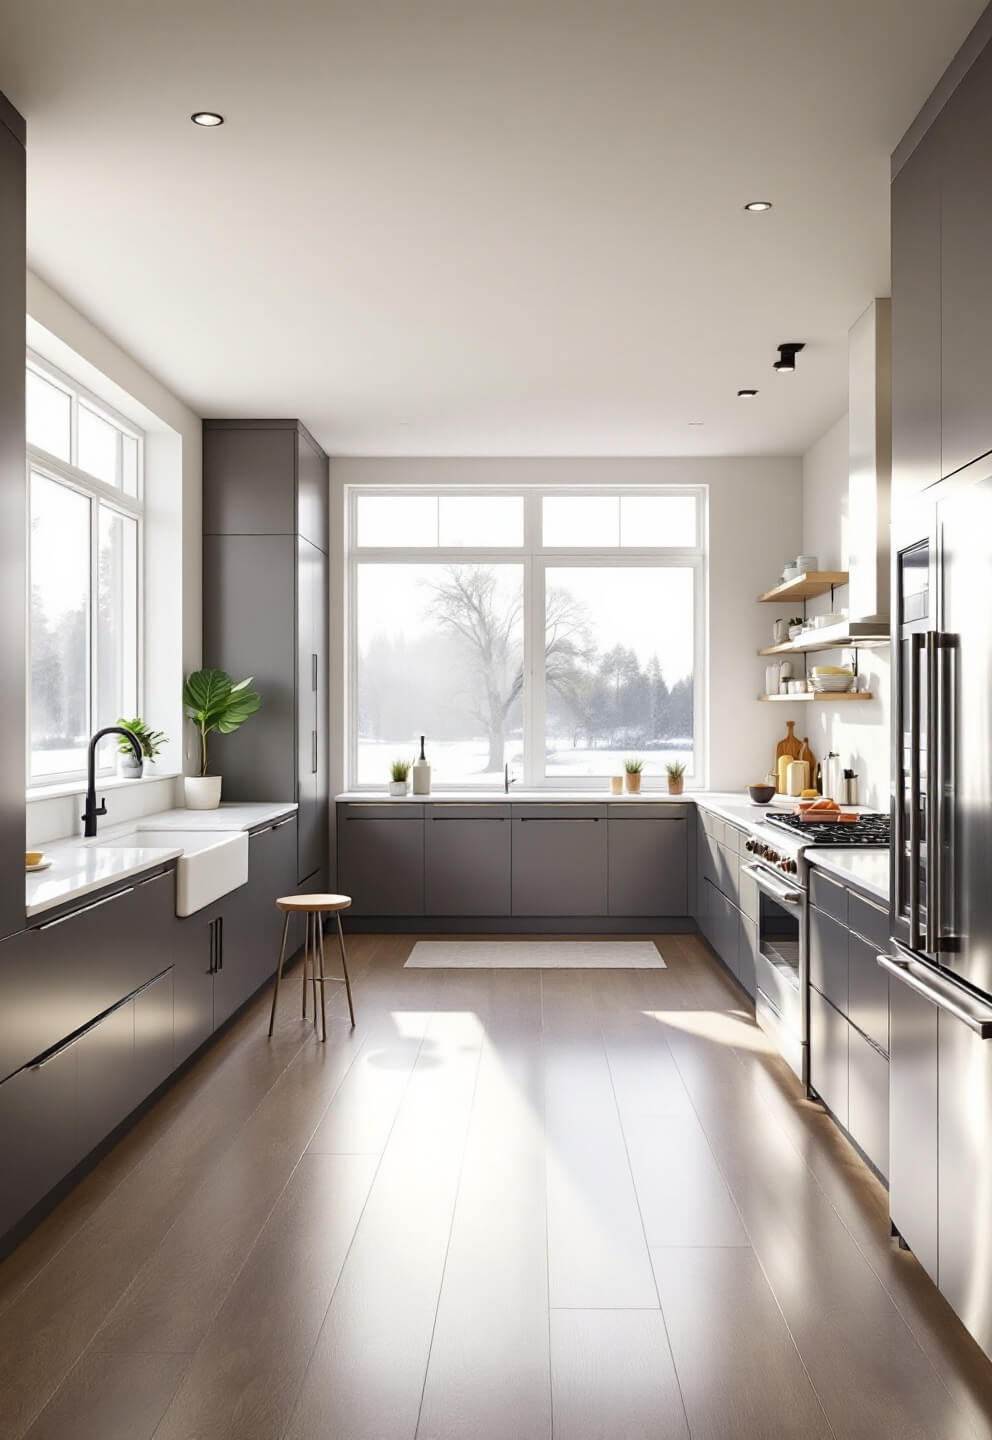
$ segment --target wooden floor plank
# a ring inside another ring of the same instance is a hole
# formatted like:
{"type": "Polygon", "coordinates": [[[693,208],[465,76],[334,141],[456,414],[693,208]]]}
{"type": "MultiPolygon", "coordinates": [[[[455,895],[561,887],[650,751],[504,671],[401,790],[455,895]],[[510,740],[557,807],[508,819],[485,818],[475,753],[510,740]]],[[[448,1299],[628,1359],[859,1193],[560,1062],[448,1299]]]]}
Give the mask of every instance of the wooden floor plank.
{"type": "Polygon", "coordinates": [[[161,1354],[109,1355],[90,1350],[79,1362],[27,1432],[26,1440],[64,1440],[69,1435],[75,1440],[150,1440],[182,1377],[187,1357],[161,1354]]]}
{"type": "Polygon", "coordinates": [[[747,1246],[749,1242],[731,1193],[714,1159],[698,1120],[693,1116],[637,1117],[626,1120],[624,1127],[635,1187],[649,1246],[747,1246]]]}
{"type": "Polygon", "coordinates": [[[193,1435],[216,1440],[270,1440],[283,1434],[378,1165],[375,1157],[307,1154],[300,1163],[236,1283],[192,1359],[184,1380],[155,1433],[155,1440],[188,1440],[193,1435]]]}
{"type": "Polygon", "coordinates": [[[429,1029],[316,1346],[286,1435],[296,1440],[414,1440],[482,1046],[482,1026],[471,1008],[466,985],[455,978],[442,989],[438,1012],[429,1029]]]}
{"type": "Polygon", "coordinates": [[[514,1044],[488,1041],[482,1061],[444,1275],[417,1435],[418,1440],[505,1440],[547,1440],[551,1433],[550,1372],[548,1341],[547,1224],[541,1043],[539,1037],[514,1044]]]}
{"type": "Polygon", "coordinates": [[[646,1310],[552,1310],[551,1315],[551,1351],[555,1440],[678,1440],[689,1435],[681,1394],[661,1312],[646,1310]]]}
{"type": "Polygon", "coordinates": [[[693,1440],[825,1440],[833,1435],[788,1329],[752,1250],[738,1247],[652,1250],[664,1315],[693,1440]]]}

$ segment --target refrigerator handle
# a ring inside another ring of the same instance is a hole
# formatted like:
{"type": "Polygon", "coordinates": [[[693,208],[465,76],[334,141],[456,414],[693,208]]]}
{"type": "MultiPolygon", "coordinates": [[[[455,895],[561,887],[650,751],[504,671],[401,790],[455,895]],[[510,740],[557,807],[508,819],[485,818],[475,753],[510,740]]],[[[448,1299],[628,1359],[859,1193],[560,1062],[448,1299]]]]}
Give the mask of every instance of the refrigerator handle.
{"type": "Polygon", "coordinates": [[[927,679],[927,781],[926,822],[926,901],[927,921],[925,950],[936,957],[940,948],[940,825],[939,821],[941,805],[940,782],[941,717],[939,703],[939,633],[932,630],[925,634],[925,656],[927,679]]]}
{"type": "Polygon", "coordinates": [[[919,961],[879,953],[876,957],[879,966],[936,1007],[962,1022],[984,1040],[992,1037],[992,1008],[946,976],[919,961]]]}
{"type": "Polygon", "coordinates": [[[954,922],[957,879],[956,812],[957,714],[956,701],[956,670],[957,636],[942,632],[938,637],[938,731],[935,744],[936,756],[935,792],[937,863],[935,934],[935,951],[949,951],[957,948],[951,927],[954,922]]]}
{"type": "MultiPolygon", "coordinates": [[[[920,665],[924,636],[914,632],[910,642],[910,782],[909,809],[909,941],[911,950],[919,950],[921,946],[919,881],[920,859],[920,665]]],[[[901,883],[898,883],[896,899],[896,914],[901,913],[901,883]]],[[[901,878],[902,868],[901,857],[896,869],[897,883],[901,878]]]]}

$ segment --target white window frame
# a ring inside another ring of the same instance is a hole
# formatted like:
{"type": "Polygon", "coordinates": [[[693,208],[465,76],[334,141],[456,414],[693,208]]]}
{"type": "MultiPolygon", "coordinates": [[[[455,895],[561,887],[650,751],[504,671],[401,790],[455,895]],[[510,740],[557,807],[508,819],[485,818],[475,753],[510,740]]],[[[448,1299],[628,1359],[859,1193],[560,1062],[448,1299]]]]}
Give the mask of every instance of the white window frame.
{"type": "MultiPolygon", "coordinates": [[[[544,654],[546,571],[564,565],[593,568],[683,568],[693,574],[693,752],[696,772],[686,779],[686,789],[705,789],[708,767],[708,485],[640,485],[534,486],[381,485],[365,484],[346,486],[347,591],[345,625],[346,657],[345,756],[347,789],[374,793],[381,785],[358,782],[357,694],[358,690],[357,587],[358,565],[419,563],[454,564],[513,564],[522,566],[524,599],[523,670],[524,768],[514,779],[522,788],[547,791],[574,790],[605,783],[608,776],[552,777],[543,774],[546,715],[546,687],[544,654]],[[368,496],[406,498],[423,495],[483,497],[508,496],[523,498],[523,544],[519,546],[480,547],[442,547],[435,545],[364,547],[358,545],[358,500],[368,496]],[[546,546],[542,545],[542,499],[593,496],[654,496],[693,496],[696,501],[696,534],[694,546],[665,547],[583,546],[546,546]]],[[[446,783],[432,780],[432,790],[457,793],[473,787],[468,782],[446,783]]],[[[644,776],[644,790],[667,790],[664,776],[644,776]]]]}
{"type": "MultiPolygon", "coordinates": [[[[30,618],[31,572],[31,476],[33,471],[87,498],[90,506],[90,547],[87,716],[91,735],[97,727],[98,699],[96,681],[98,674],[98,646],[99,504],[136,522],[137,573],[136,578],[136,695],[139,715],[144,701],[144,432],[125,416],[29,349],[26,353],[26,368],[67,394],[70,401],[70,461],[66,461],[35,445],[26,445],[26,561],[27,613],[30,618]],[[110,484],[77,467],[79,402],[137,442],[136,495],[129,496],[123,491],[122,447],[118,445],[118,487],[110,484]]],[[[78,769],[35,777],[32,772],[31,714],[31,642],[29,617],[26,632],[26,699],[25,774],[27,790],[33,793],[73,782],[85,776],[85,764],[78,769]]],[[[98,776],[113,774],[114,766],[109,748],[98,755],[98,776]]]]}

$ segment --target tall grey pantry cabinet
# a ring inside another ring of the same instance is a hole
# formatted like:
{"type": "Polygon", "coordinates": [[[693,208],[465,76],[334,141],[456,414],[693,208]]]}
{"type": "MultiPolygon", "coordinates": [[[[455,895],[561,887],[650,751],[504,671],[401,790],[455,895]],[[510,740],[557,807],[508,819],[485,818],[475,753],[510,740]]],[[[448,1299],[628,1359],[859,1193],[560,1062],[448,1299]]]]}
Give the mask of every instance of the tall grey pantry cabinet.
{"type": "Polygon", "coordinates": [[[225,669],[237,680],[252,674],[262,699],[261,709],[241,730],[216,742],[225,800],[298,802],[297,881],[301,888],[320,890],[327,885],[329,828],[328,679],[328,459],[299,420],[205,420],[203,427],[203,664],[225,669]]]}
{"type": "Polygon", "coordinates": [[[7,762],[0,769],[0,938],[24,928],[25,897],[21,855],[25,836],[24,769],[18,758],[25,754],[25,535],[26,531],[25,466],[25,122],[11,104],[0,93],[0,671],[5,679],[0,689],[0,739],[7,762]]]}

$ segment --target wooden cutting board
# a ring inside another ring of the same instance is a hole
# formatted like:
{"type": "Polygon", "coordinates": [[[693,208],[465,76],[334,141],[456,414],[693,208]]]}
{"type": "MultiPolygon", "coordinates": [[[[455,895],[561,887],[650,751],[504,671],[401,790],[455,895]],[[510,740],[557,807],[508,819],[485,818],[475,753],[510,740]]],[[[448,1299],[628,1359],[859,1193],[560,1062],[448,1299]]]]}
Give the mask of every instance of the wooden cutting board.
{"type": "Polygon", "coordinates": [[[794,731],[796,721],[787,721],[787,736],[779,742],[776,748],[776,761],[783,756],[788,756],[794,759],[802,759],[802,743],[796,738],[794,731]]]}
{"type": "Polygon", "coordinates": [[[815,777],[816,765],[815,757],[809,745],[808,738],[804,736],[800,753],[798,758],[807,762],[810,768],[810,784],[812,785],[815,777]]]}

